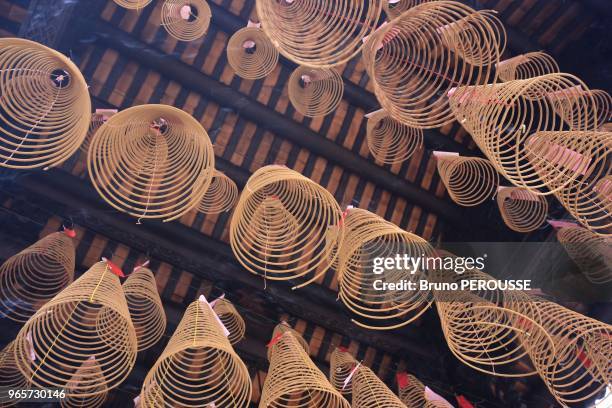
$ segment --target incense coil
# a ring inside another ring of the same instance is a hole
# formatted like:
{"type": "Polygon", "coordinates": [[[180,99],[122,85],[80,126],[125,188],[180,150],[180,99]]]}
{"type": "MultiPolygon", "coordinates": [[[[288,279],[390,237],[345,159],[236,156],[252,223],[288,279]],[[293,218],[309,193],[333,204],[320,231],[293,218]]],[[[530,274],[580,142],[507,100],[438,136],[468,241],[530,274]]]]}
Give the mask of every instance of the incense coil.
{"type": "Polygon", "coordinates": [[[69,382],[66,386],[69,395],[60,401],[61,407],[74,408],[82,407],[95,408],[102,406],[106,399],[108,390],[104,382],[104,376],[99,365],[95,359],[88,359],[76,371],[69,382]],[[86,389],[81,389],[78,384],[82,381],[92,384],[86,389]],[[99,383],[91,381],[96,378],[99,383]],[[78,396],[83,393],[83,396],[78,396]]]}
{"type": "Polygon", "coordinates": [[[250,178],[240,197],[230,224],[230,243],[235,256],[242,266],[250,272],[272,280],[287,280],[299,278],[308,279],[301,286],[310,283],[326,272],[335,261],[326,244],[328,227],[340,223],[342,211],[332,195],[325,189],[311,180],[294,171],[282,166],[271,165],[260,168],[250,178]]]}
{"type": "Polygon", "coordinates": [[[580,269],[588,280],[592,283],[597,284],[604,284],[612,281],[612,242],[609,237],[603,237],[581,227],[563,227],[557,233],[557,239],[562,244],[569,256],[580,269]]]}
{"type": "Polygon", "coordinates": [[[86,137],[91,115],[91,105],[87,85],[79,69],[65,56],[38,43],[27,40],[14,38],[0,39],[0,108],[2,114],[0,121],[0,167],[15,169],[49,168],[58,166],[75,153],[86,137]]]}
{"type": "Polygon", "coordinates": [[[345,350],[341,350],[337,347],[332,353],[330,357],[330,369],[329,373],[330,377],[330,382],[334,388],[346,397],[352,393],[352,381],[347,380],[357,363],[351,354],[345,350]]]}
{"type": "Polygon", "coordinates": [[[217,170],[214,170],[211,183],[201,200],[198,206],[198,211],[207,214],[216,214],[230,211],[235,205],[238,198],[238,188],[235,182],[229,178],[229,177],[217,170]]]}
{"type": "Polygon", "coordinates": [[[143,267],[141,267],[131,273],[123,284],[123,288],[131,318],[134,326],[138,342],[138,351],[142,351],[147,349],[157,343],[164,333],[166,328],[166,315],[157,289],[157,285],[152,271],[143,267]]]}
{"type": "Polygon", "coordinates": [[[37,311],[25,324],[20,331],[15,341],[15,356],[20,370],[35,388],[55,388],[66,389],[66,396],[84,398],[102,393],[102,386],[109,390],[121,384],[134,366],[137,352],[137,340],[119,278],[110,271],[110,267],[104,261],[93,265],[90,269],[37,311]],[[98,376],[71,383],[72,376],[91,355],[95,358],[100,367],[102,379],[98,376]]]}
{"type": "Polygon", "coordinates": [[[272,339],[269,345],[268,356],[270,363],[268,373],[264,383],[259,406],[261,408],[280,408],[301,406],[335,408],[349,408],[350,404],[342,396],[329,382],[324,375],[312,361],[308,354],[308,347],[304,340],[293,330],[282,324],[278,324],[275,328],[272,339]]]}
{"type": "Polygon", "coordinates": [[[82,152],[87,153],[91,139],[92,139],[96,132],[102,125],[105,121],[103,118],[104,115],[96,114],[98,113],[93,113],[92,115],[90,124],[88,129],[87,134],[83,142],[79,148],[82,152]]]}
{"type": "Polygon", "coordinates": [[[430,1],[435,1],[433,0],[398,0],[395,4],[388,0],[382,1],[384,10],[387,15],[388,19],[392,19],[397,17],[406,11],[420,4],[430,1]]]}
{"type": "Polygon", "coordinates": [[[134,10],[139,10],[147,6],[152,0],[113,0],[116,4],[124,8],[134,10]]]}
{"type": "Polygon", "coordinates": [[[366,139],[370,152],[375,159],[386,164],[394,164],[403,162],[412,156],[415,152],[423,147],[423,131],[403,124],[389,116],[383,111],[372,114],[367,120],[366,139]]]}
{"type": "Polygon", "coordinates": [[[368,38],[363,49],[364,64],[374,86],[374,91],[382,107],[391,117],[409,126],[423,129],[440,127],[455,120],[446,95],[454,87],[472,84],[483,84],[495,81],[492,63],[498,61],[503,48],[498,20],[488,13],[478,12],[458,2],[435,1],[422,4],[411,9],[380,28],[368,38]],[[462,42],[460,38],[470,38],[469,44],[462,42]],[[418,61],[411,60],[418,55],[418,61]],[[470,64],[477,61],[477,65],[470,64]]]}
{"type": "Polygon", "coordinates": [[[543,52],[529,52],[531,53],[522,54],[500,62],[497,65],[497,73],[500,79],[505,82],[515,80],[521,80],[560,72],[558,65],[553,57],[543,52]]]}
{"type": "Polygon", "coordinates": [[[262,29],[254,27],[245,27],[235,32],[229,40],[227,47],[227,56],[228,62],[236,74],[242,78],[254,80],[264,78],[271,73],[277,65],[279,57],[279,53],[262,29]]]}
{"type": "Polygon", "coordinates": [[[452,200],[458,204],[464,206],[475,206],[481,204],[494,195],[499,184],[499,175],[491,163],[484,159],[468,157],[452,156],[446,156],[442,157],[437,157],[437,167],[440,178],[446,187],[448,193],[452,200]]]}
{"type": "Polygon", "coordinates": [[[234,306],[230,301],[224,298],[222,298],[214,301],[213,309],[230,333],[228,337],[231,344],[234,345],[241,341],[245,336],[246,327],[243,319],[234,306]]]}
{"type": "Polygon", "coordinates": [[[168,34],[180,41],[193,41],[205,35],[209,27],[212,14],[208,3],[204,0],[165,0],[162,7],[161,14],[161,24],[166,30],[168,34]]]}
{"type": "Polygon", "coordinates": [[[256,5],[257,14],[261,21],[263,29],[279,52],[295,63],[316,68],[327,68],[348,62],[361,50],[363,38],[370,34],[375,28],[382,11],[381,2],[369,0],[352,1],[318,0],[299,1],[285,0],[257,0],[256,5]]]}
{"type": "Polygon", "coordinates": [[[222,329],[211,306],[204,301],[196,300],[189,305],[182,319],[163,352],[145,378],[140,396],[143,407],[157,406],[174,407],[202,407],[212,405],[219,407],[248,407],[251,396],[251,382],[248,369],[234,350],[222,329]]]}
{"type": "Polygon", "coordinates": [[[122,111],[112,116],[96,133],[88,153],[88,170],[92,183],[102,198],[115,209],[141,219],[162,219],[167,222],[178,218],[197,206],[210,184],[214,173],[214,151],[208,135],[199,122],[182,110],[166,105],[140,105],[122,111]]]}
{"type": "Polygon", "coordinates": [[[7,260],[0,268],[0,316],[8,318],[17,322],[25,322],[44,304],[55,296],[72,282],[74,277],[75,259],[75,249],[72,239],[62,232],[56,232],[46,236],[7,260]]]}
{"type": "Polygon", "coordinates": [[[339,73],[333,69],[318,69],[301,66],[295,69],[291,75],[288,82],[288,96],[294,108],[300,113],[305,116],[310,117],[324,116],[334,111],[338,106],[342,100],[344,89],[344,83],[339,73]]]}
{"type": "MultiPolygon", "coordinates": [[[[527,147],[536,132],[561,130],[567,127],[557,115],[557,108],[547,95],[557,93],[559,99],[568,89],[582,83],[579,79],[568,74],[551,74],[544,76],[492,85],[461,87],[455,90],[449,96],[450,105],[457,119],[472,136],[476,143],[496,169],[515,186],[526,188],[537,194],[549,194],[569,183],[564,165],[547,159],[534,164],[526,163],[527,155],[527,147]],[[557,174],[556,178],[547,176],[551,172],[557,174]]],[[[574,101],[571,116],[575,116],[575,122],[597,122],[592,108],[594,99],[586,94],[574,101]]],[[[579,146],[582,141],[575,141],[579,146]]]]}
{"type": "Polygon", "coordinates": [[[598,100],[592,91],[579,85],[559,91],[549,92],[545,94],[558,116],[564,120],[571,130],[597,130],[600,125],[599,119],[600,113],[598,109],[598,100]]]}
{"type": "Polygon", "coordinates": [[[597,112],[597,122],[600,127],[604,125],[612,120],[612,96],[607,92],[603,90],[596,89],[591,91],[593,97],[595,101],[595,105],[597,112]]]}
{"type": "Polygon", "coordinates": [[[426,405],[430,402],[425,399],[425,387],[422,382],[412,375],[410,374],[406,374],[407,379],[407,383],[404,387],[398,386],[399,396],[400,400],[405,404],[407,408],[417,408],[426,407],[428,408],[432,405],[426,405]]]}
{"type": "Polygon", "coordinates": [[[428,291],[414,290],[388,290],[382,291],[374,289],[375,281],[390,282],[410,281],[416,283],[427,274],[423,268],[413,271],[395,267],[377,274],[374,270],[373,258],[393,258],[398,254],[405,254],[410,257],[419,257],[432,253],[433,248],[423,238],[403,230],[395,225],[368,211],[360,209],[350,209],[344,220],[343,226],[344,243],[339,247],[338,264],[339,298],[347,308],[359,317],[352,322],[363,327],[382,330],[396,328],[409,324],[426,311],[431,302],[428,291]]]}
{"type": "MultiPolygon", "coordinates": [[[[0,386],[4,389],[26,389],[29,385],[27,380],[19,370],[15,360],[14,351],[14,344],[12,341],[0,351],[0,386]]],[[[5,400],[3,395],[0,399],[0,407],[6,407],[14,405],[19,401],[17,400],[5,400]]]]}
{"type": "Polygon", "coordinates": [[[507,226],[513,230],[519,232],[529,232],[538,229],[546,220],[548,212],[548,203],[545,197],[537,195],[530,191],[522,188],[510,187],[499,191],[497,195],[497,202],[502,218],[507,226]]]}

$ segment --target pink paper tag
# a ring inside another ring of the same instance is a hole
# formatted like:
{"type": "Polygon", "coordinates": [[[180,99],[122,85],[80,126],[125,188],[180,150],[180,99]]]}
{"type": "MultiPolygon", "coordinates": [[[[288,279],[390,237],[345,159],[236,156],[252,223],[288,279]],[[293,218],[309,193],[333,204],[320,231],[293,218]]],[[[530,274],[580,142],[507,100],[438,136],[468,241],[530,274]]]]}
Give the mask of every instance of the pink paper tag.
{"type": "Polygon", "coordinates": [[[556,220],[548,220],[548,222],[553,228],[558,229],[566,227],[575,227],[579,226],[576,223],[568,221],[556,220]]]}
{"type": "Polygon", "coordinates": [[[141,264],[134,267],[132,272],[136,272],[138,270],[145,267],[148,267],[150,261],[148,260],[147,260],[141,264]]]}
{"type": "Polygon", "coordinates": [[[496,68],[500,68],[509,63],[515,63],[521,64],[528,61],[529,59],[524,55],[519,55],[502,61],[496,64],[496,68]]]}
{"type": "Polygon", "coordinates": [[[361,366],[361,362],[359,362],[352,370],[346,379],[345,379],[343,383],[342,390],[344,390],[351,380],[355,373],[359,368],[361,366]]]}
{"type": "Polygon", "coordinates": [[[567,98],[571,96],[578,96],[584,94],[583,88],[579,85],[568,88],[562,89],[557,91],[549,92],[546,95],[551,99],[563,99],[567,98]]]}
{"type": "Polygon", "coordinates": [[[427,401],[434,402],[438,403],[445,407],[450,408],[454,408],[448,401],[441,396],[436,393],[428,387],[426,385],[425,389],[424,396],[427,401]]]}
{"type": "Polygon", "coordinates": [[[433,151],[433,156],[437,158],[452,157],[458,157],[459,155],[459,153],[455,152],[437,151],[433,151]]]}
{"type": "Polygon", "coordinates": [[[369,119],[370,117],[374,116],[374,115],[384,111],[385,110],[381,108],[381,109],[365,114],[364,117],[369,119]]]}
{"type": "Polygon", "coordinates": [[[261,28],[261,22],[256,23],[251,20],[249,20],[247,24],[247,27],[261,28]]]}
{"type": "Polygon", "coordinates": [[[230,333],[229,331],[218,316],[206,299],[205,295],[200,295],[199,300],[201,304],[205,304],[211,311],[215,319],[221,328],[225,336],[228,337],[230,333]]]}

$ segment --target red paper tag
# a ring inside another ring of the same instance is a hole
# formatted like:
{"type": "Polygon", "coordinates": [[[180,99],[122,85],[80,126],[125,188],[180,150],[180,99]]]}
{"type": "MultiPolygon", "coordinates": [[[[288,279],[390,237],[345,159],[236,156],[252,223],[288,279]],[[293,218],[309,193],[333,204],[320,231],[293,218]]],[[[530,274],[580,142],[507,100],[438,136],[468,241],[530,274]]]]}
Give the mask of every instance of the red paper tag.
{"type": "Polygon", "coordinates": [[[586,356],[586,354],[582,348],[578,348],[577,353],[577,357],[581,362],[586,369],[590,368],[592,364],[591,360],[586,356]]]}
{"type": "Polygon", "coordinates": [[[400,372],[396,374],[396,378],[399,388],[402,389],[406,388],[409,384],[410,381],[407,373],[405,372],[400,372]]]}
{"type": "Polygon", "coordinates": [[[459,408],[474,408],[473,404],[472,404],[462,395],[457,395],[456,398],[459,408]]]}
{"type": "Polygon", "coordinates": [[[121,268],[109,260],[105,258],[102,258],[103,261],[107,263],[107,265],[112,273],[121,278],[125,277],[125,275],[121,269],[121,268]]]}
{"type": "Polygon", "coordinates": [[[284,334],[284,332],[280,333],[278,333],[267,345],[266,347],[268,348],[276,344],[284,334]]]}
{"type": "Polygon", "coordinates": [[[346,347],[342,346],[339,346],[337,347],[338,351],[345,353],[349,351],[348,350],[346,347]]]}
{"type": "Polygon", "coordinates": [[[66,235],[71,238],[75,238],[76,236],[76,231],[73,229],[65,227],[63,227],[63,231],[65,234],[66,235]]]}

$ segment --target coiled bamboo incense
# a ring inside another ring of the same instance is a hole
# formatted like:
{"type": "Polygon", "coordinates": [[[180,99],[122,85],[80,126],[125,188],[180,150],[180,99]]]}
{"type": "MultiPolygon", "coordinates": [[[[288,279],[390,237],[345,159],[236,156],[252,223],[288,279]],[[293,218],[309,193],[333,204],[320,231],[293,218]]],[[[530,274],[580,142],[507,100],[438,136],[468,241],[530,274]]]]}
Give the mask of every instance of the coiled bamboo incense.
{"type": "Polygon", "coordinates": [[[348,351],[338,348],[336,348],[332,353],[330,357],[330,382],[336,390],[337,390],[346,397],[352,393],[352,382],[349,378],[354,368],[356,367],[357,363],[353,356],[348,351]]]}
{"type": "Polygon", "coordinates": [[[0,130],[0,167],[15,169],[49,168],[59,166],[75,152],[85,139],[91,118],[91,105],[87,85],[79,69],[65,56],[38,43],[23,39],[13,38],[2,38],[0,42],[0,130]]]}
{"type": "Polygon", "coordinates": [[[546,220],[548,212],[548,203],[545,197],[536,194],[526,189],[514,187],[505,188],[498,192],[497,197],[497,202],[502,218],[507,226],[513,230],[519,232],[529,232],[538,229],[546,220]]]}
{"type": "Polygon", "coordinates": [[[238,188],[235,182],[229,178],[229,177],[217,170],[214,170],[213,177],[210,185],[201,200],[198,206],[198,211],[208,214],[216,214],[230,211],[235,205],[238,199],[238,188]]]}
{"type": "Polygon", "coordinates": [[[546,97],[552,105],[558,116],[563,119],[572,130],[597,130],[601,124],[599,120],[600,114],[598,103],[606,103],[595,97],[594,92],[588,89],[583,89],[581,85],[575,85],[577,86],[559,91],[546,92],[546,97]],[[586,110],[587,114],[583,114],[586,110]]]}
{"type": "Polygon", "coordinates": [[[498,75],[501,80],[505,82],[515,80],[527,79],[549,74],[559,73],[560,70],[554,58],[543,52],[529,52],[531,53],[522,54],[500,62],[496,66],[498,75]]]}
{"type": "Polygon", "coordinates": [[[383,8],[387,15],[388,19],[392,19],[397,17],[406,11],[420,4],[430,1],[436,1],[434,0],[383,0],[383,8]]]}
{"type": "MultiPolygon", "coordinates": [[[[14,351],[14,343],[12,341],[0,351],[0,386],[4,389],[24,389],[28,388],[28,381],[19,370],[15,360],[14,351]]],[[[8,407],[14,405],[19,401],[15,399],[13,400],[4,399],[2,395],[0,398],[0,407],[8,407]]]]}
{"type": "Polygon", "coordinates": [[[489,161],[484,159],[468,157],[454,156],[442,156],[437,158],[437,167],[440,178],[446,187],[451,199],[462,206],[475,206],[482,203],[494,195],[497,189],[499,182],[499,175],[489,161]]]}
{"type": "Polygon", "coordinates": [[[383,163],[390,164],[400,163],[406,160],[410,157],[419,149],[423,148],[423,131],[403,124],[392,118],[382,110],[372,114],[367,120],[366,139],[370,152],[375,159],[383,163]]]}
{"type": "Polygon", "coordinates": [[[264,383],[259,406],[261,408],[286,408],[299,406],[317,408],[349,408],[350,404],[330,383],[308,356],[308,346],[302,338],[293,330],[280,323],[275,329],[268,350],[268,357],[270,362],[268,374],[264,383]]]}
{"type": "Polygon", "coordinates": [[[380,28],[368,38],[363,49],[364,64],[373,83],[376,96],[384,110],[393,118],[407,125],[418,128],[437,128],[454,120],[446,93],[455,87],[472,84],[485,84],[494,81],[493,63],[498,61],[505,42],[505,35],[502,24],[489,12],[478,12],[458,2],[448,1],[435,1],[425,3],[412,8],[380,28]]]}
{"type": "Polygon", "coordinates": [[[139,10],[147,6],[152,0],[113,0],[116,4],[124,8],[135,10],[139,10]]]}
{"type": "Polygon", "coordinates": [[[88,171],[95,188],[103,199],[114,208],[138,218],[160,218],[166,221],[174,220],[197,206],[210,184],[214,173],[214,151],[207,133],[195,119],[180,109],[165,105],[140,105],[122,111],[112,116],[96,133],[88,153],[88,171]]]}
{"type": "Polygon", "coordinates": [[[242,317],[238,312],[233,304],[229,300],[222,298],[214,301],[213,309],[230,333],[228,337],[231,344],[234,345],[241,341],[244,338],[246,329],[245,323],[242,317]]]}
{"type": "Polygon", "coordinates": [[[161,24],[171,36],[180,41],[193,41],[205,35],[209,27],[212,13],[208,4],[205,0],[164,0],[161,12],[161,24]]]}
{"type": "Polygon", "coordinates": [[[592,94],[595,101],[595,105],[597,112],[597,122],[600,127],[604,125],[612,120],[612,96],[607,92],[603,90],[596,89],[591,91],[592,94]]]}
{"type": "Polygon", "coordinates": [[[311,117],[324,116],[334,111],[341,102],[344,90],[344,83],[341,77],[337,71],[333,69],[318,69],[301,66],[295,69],[291,75],[288,82],[288,92],[289,98],[293,106],[297,111],[305,116],[311,117]]]}
{"type": "Polygon", "coordinates": [[[246,27],[235,32],[229,40],[227,47],[227,58],[230,65],[237,75],[243,78],[255,80],[264,78],[274,70],[278,62],[279,54],[277,50],[261,28],[253,27],[246,27]]]}
{"type": "Polygon", "coordinates": [[[104,382],[104,376],[100,366],[94,358],[89,358],[79,367],[66,386],[68,396],[60,401],[62,407],[79,407],[96,408],[102,406],[106,399],[108,390],[104,382]],[[83,381],[89,384],[89,389],[80,389],[79,384],[83,381]],[[92,382],[95,378],[100,382],[92,382]],[[83,393],[83,396],[78,396],[83,393]]]}
{"type": "Polygon", "coordinates": [[[17,322],[24,322],[44,304],[51,299],[72,282],[74,276],[75,260],[75,249],[72,239],[62,232],[56,232],[46,236],[7,260],[0,268],[0,316],[8,318],[17,322]]]}
{"type": "Polygon", "coordinates": [[[20,331],[15,341],[15,357],[20,370],[35,388],[55,388],[66,389],[66,396],[81,398],[92,397],[118,386],[128,375],[135,363],[137,351],[137,338],[130,316],[122,287],[117,276],[113,274],[106,262],[100,262],[93,265],[90,269],[37,311],[25,324],[20,331]],[[72,380],[73,376],[88,358],[94,357],[102,374],[80,379],[77,383],[72,380]]]}
{"type": "Polygon", "coordinates": [[[209,406],[224,407],[248,407],[251,396],[251,382],[248,370],[234,350],[216,318],[211,306],[206,301],[198,300],[190,304],[168,344],[155,364],[146,376],[140,396],[142,407],[205,407],[209,406]]]}
{"type": "Polygon", "coordinates": [[[572,260],[576,263],[587,279],[594,284],[605,284],[612,281],[612,240],[608,237],[601,236],[581,227],[563,227],[557,233],[557,239],[563,246],[572,260]]]}
{"type": "Polygon", "coordinates": [[[428,403],[425,399],[424,395],[425,391],[425,387],[422,382],[412,375],[410,374],[406,374],[406,384],[398,384],[398,388],[400,400],[405,404],[407,408],[418,408],[425,407],[429,408],[428,403]]]}
{"type": "Polygon", "coordinates": [[[240,197],[232,218],[230,228],[230,243],[237,260],[249,271],[270,280],[308,279],[301,286],[311,282],[326,272],[335,261],[329,250],[328,228],[339,223],[343,214],[338,204],[329,192],[311,180],[294,171],[282,166],[271,165],[258,169],[249,179],[240,197]]]}
{"type": "Polygon", "coordinates": [[[143,351],[156,344],[164,333],[166,328],[166,316],[157,288],[155,278],[151,270],[141,267],[131,273],[123,284],[123,288],[131,318],[135,329],[138,342],[138,351],[143,351]]]}
{"type": "Polygon", "coordinates": [[[282,0],[256,0],[257,14],[261,21],[263,29],[274,45],[284,56],[298,64],[315,68],[329,68],[347,62],[359,52],[362,46],[362,39],[374,30],[382,11],[381,2],[370,0],[347,1],[343,0],[308,0],[304,1],[282,0]]]}

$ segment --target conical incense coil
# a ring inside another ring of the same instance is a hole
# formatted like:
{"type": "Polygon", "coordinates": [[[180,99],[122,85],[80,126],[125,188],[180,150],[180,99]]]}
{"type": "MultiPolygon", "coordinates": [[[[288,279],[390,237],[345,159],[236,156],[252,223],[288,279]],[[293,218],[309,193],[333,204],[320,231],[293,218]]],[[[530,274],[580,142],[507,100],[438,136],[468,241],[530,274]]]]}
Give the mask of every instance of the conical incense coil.
{"type": "MultiPolygon", "coordinates": [[[[544,76],[523,80],[512,81],[500,84],[479,86],[461,87],[449,94],[450,104],[457,119],[472,136],[474,140],[496,169],[515,186],[526,188],[537,194],[549,194],[570,181],[563,176],[552,178],[544,176],[549,172],[564,165],[554,162],[538,164],[544,169],[543,175],[532,165],[525,163],[527,156],[526,147],[534,133],[542,131],[552,131],[565,129],[566,125],[557,115],[557,109],[546,95],[559,91],[556,97],[561,98],[565,90],[582,83],[579,79],[568,74],[551,74],[544,76]]],[[[592,97],[585,95],[574,102],[573,112],[577,122],[588,122],[587,118],[595,122],[592,97]]]]}
{"type": "Polygon", "coordinates": [[[110,390],[123,382],[135,364],[137,349],[137,340],[119,278],[113,274],[109,265],[105,262],[100,262],[93,265],[90,269],[37,311],[25,324],[20,331],[15,341],[15,355],[20,370],[35,388],[55,388],[66,389],[66,396],[83,398],[100,394],[102,386],[110,390]],[[81,380],[77,383],[71,382],[73,376],[86,360],[93,356],[99,365],[103,381],[97,376],[81,380]],[[96,391],[91,390],[96,385],[96,391]]]}
{"type": "Polygon", "coordinates": [[[289,79],[288,86],[288,92],[289,98],[294,108],[300,113],[305,116],[310,117],[324,116],[336,110],[342,99],[344,88],[344,83],[339,73],[333,69],[319,69],[300,66],[294,70],[289,79]]]}
{"type": "Polygon", "coordinates": [[[235,182],[225,175],[217,170],[214,170],[213,177],[210,185],[201,200],[198,206],[198,211],[207,214],[216,214],[230,211],[235,205],[238,199],[238,188],[235,182]]]}
{"type": "Polygon", "coordinates": [[[597,130],[601,124],[599,120],[600,116],[598,103],[602,103],[600,93],[600,99],[596,98],[593,92],[587,88],[583,88],[580,84],[576,86],[558,91],[547,92],[545,95],[553,107],[558,116],[563,119],[572,130],[597,130]],[[588,113],[584,114],[585,109],[588,113]]]}
{"type": "Polygon", "coordinates": [[[500,62],[497,65],[497,72],[500,79],[505,82],[509,81],[526,79],[561,72],[554,58],[543,52],[529,52],[531,53],[522,54],[500,62]]]}
{"type": "Polygon", "coordinates": [[[304,1],[282,0],[257,0],[256,5],[257,14],[261,21],[263,29],[274,45],[284,56],[298,64],[318,68],[327,68],[347,62],[359,52],[362,46],[362,39],[374,30],[382,11],[381,2],[370,0],[347,1],[327,0],[310,0],[304,1]]]}
{"type": "Polygon", "coordinates": [[[587,279],[594,284],[604,284],[612,281],[612,239],[609,237],[603,237],[581,227],[563,227],[557,233],[557,239],[563,246],[570,257],[578,266],[587,279]]]}
{"type": "Polygon", "coordinates": [[[272,72],[277,65],[279,57],[279,53],[261,28],[253,27],[246,27],[235,32],[229,40],[227,47],[227,58],[230,65],[236,74],[242,78],[255,80],[264,78],[272,72]]]}
{"type": "Polygon", "coordinates": [[[198,205],[211,182],[214,170],[214,151],[207,133],[195,119],[180,109],[165,105],[140,105],[122,111],[112,116],[96,133],[88,153],[88,171],[95,188],[104,200],[114,208],[138,218],[160,218],[166,221],[174,220],[198,205]]]}
{"type": "Polygon", "coordinates": [[[264,383],[259,408],[284,408],[300,406],[318,408],[349,408],[350,404],[329,382],[324,375],[310,359],[305,342],[297,333],[281,323],[275,328],[272,339],[269,345],[268,354],[270,363],[267,377],[264,383]]]}
{"type": "Polygon", "coordinates": [[[116,4],[124,8],[134,10],[139,10],[147,6],[152,0],[113,0],[116,4]]]}
{"type": "Polygon", "coordinates": [[[351,394],[352,390],[351,374],[357,363],[353,356],[346,350],[341,348],[336,348],[332,353],[330,357],[330,381],[334,388],[344,395],[347,396],[351,394]]]}
{"type": "Polygon", "coordinates": [[[339,296],[345,306],[357,315],[359,320],[352,319],[357,325],[374,329],[389,329],[404,326],[418,318],[430,305],[429,292],[420,290],[381,290],[376,287],[386,283],[395,283],[406,281],[416,283],[426,275],[426,270],[420,267],[413,271],[410,265],[395,265],[390,269],[382,268],[381,264],[375,265],[377,259],[394,258],[398,255],[417,258],[429,257],[433,249],[425,239],[403,230],[395,225],[368,211],[360,209],[349,209],[343,224],[344,241],[339,248],[338,266],[339,296]]]}
{"type": "Polygon", "coordinates": [[[483,84],[495,81],[493,65],[499,58],[502,45],[494,40],[499,37],[499,27],[492,25],[490,14],[478,12],[458,2],[434,1],[416,6],[380,28],[368,38],[363,49],[364,64],[373,83],[376,96],[384,110],[393,118],[409,126],[419,128],[436,128],[452,122],[454,118],[446,94],[455,87],[472,84],[483,84]],[[470,65],[472,60],[484,60],[487,64],[470,65]],[[463,37],[471,39],[469,44],[461,42],[463,37]]]}
{"type": "Polygon", "coordinates": [[[526,189],[514,187],[507,187],[498,192],[497,197],[497,203],[502,217],[506,226],[517,232],[529,232],[538,229],[546,220],[548,209],[548,203],[545,197],[536,194],[526,189]]]}
{"type": "Polygon", "coordinates": [[[104,376],[100,366],[94,358],[89,358],[79,367],[66,386],[68,396],[60,401],[62,407],[79,407],[96,408],[102,406],[106,399],[108,390],[104,382],[104,376]],[[89,389],[83,389],[78,385],[82,382],[89,384],[89,389]],[[79,396],[81,393],[83,396],[79,396]],[[98,382],[93,381],[94,379],[98,382]]]}
{"type": "Polygon", "coordinates": [[[14,38],[2,38],[0,44],[0,110],[0,166],[15,169],[49,168],[58,166],[75,153],[84,140],[90,123],[91,107],[87,84],[78,68],[65,56],[38,43],[27,40],[14,38]]]}
{"type": "Polygon", "coordinates": [[[138,341],[138,351],[145,350],[157,343],[166,330],[166,316],[157,288],[155,278],[151,270],[143,267],[140,267],[129,275],[123,286],[128,307],[135,330],[138,341]]]}
{"type": "Polygon", "coordinates": [[[434,0],[383,0],[383,8],[389,20],[397,17],[406,11],[420,4],[430,1],[436,1],[434,0]]]}
{"type": "Polygon", "coordinates": [[[386,164],[394,164],[403,162],[413,155],[415,152],[423,147],[423,131],[403,124],[392,118],[383,111],[378,111],[368,118],[366,132],[366,139],[370,152],[375,159],[386,164]]]}
{"type": "MultiPolygon", "coordinates": [[[[425,387],[422,382],[412,375],[406,374],[405,384],[398,384],[398,388],[400,400],[405,404],[407,408],[414,408],[429,407],[424,395],[425,391],[425,387]]],[[[402,373],[398,373],[398,378],[402,373]]]]}
{"type": "Polygon", "coordinates": [[[251,382],[248,369],[233,349],[211,306],[204,300],[198,300],[191,303],[165,349],[145,378],[140,397],[142,407],[205,407],[209,406],[224,407],[248,407],[251,396],[251,382]]]}
{"type": "Polygon", "coordinates": [[[193,41],[205,35],[209,27],[212,13],[208,4],[205,0],[165,0],[162,7],[161,14],[161,24],[171,36],[180,41],[193,41]]]}
{"type": "MultiPolygon", "coordinates": [[[[16,363],[14,353],[14,344],[12,341],[0,351],[0,386],[4,389],[24,389],[28,388],[28,382],[19,369],[16,363]]],[[[6,407],[14,405],[19,401],[17,400],[5,400],[4,395],[0,397],[0,407],[6,407]]]]}
{"type": "Polygon", "coordinates": [[[602,126],[608,122],[612,121],[612,96],[607,92],[603,90],[596,89],[591,91],[592,94],[595,101],[595,105],[597,110],[597,122],[599,126],[602,126]]]}
{"type": "Polygon", "coordinates": [[[493,196],[497,189],[499,182],[499,175],[491,163],[484,159],[468,157],[454,156],[442,156],[437,158],[437,167],[440,177],[453,201],[462,206],[477,206],[493,196]]]}
{"type": "Polygon", "coordinates": [[[239,342],[244,338],[246,329],[245,322],[232,303],[228,299],[222,298],[214,301],[213,309],[230,333],[228,337],[231,344],[234,345],[239,342]]]}
{"type": "Polygon", "coordinates": [[[72,282],[74,277],[75,259],[75,249],[72,239],[62,232],[57,232],[48,235],[9,259],[0,268],[0,316],[19,322],[25,322],[44,304],[55,296],[72,282]]]}
{"type": "Polygon", "coordinates": [[[272,280],[288,280],[298,278],[308,279],[301,286],[311,282],[326,272],[334,261],[326,242],[327,231],[330,226],[338,225],[342,215],[342,211],[332,195],[325,189],[311,180],[294,171],[282,166],[270,165],[257,170],[249,179],[240,197],[232,218],[230,228],[230,241],[233,252],[240,263],[250,272],[272,280]]]}

